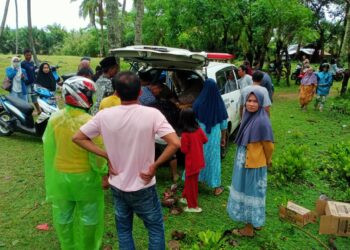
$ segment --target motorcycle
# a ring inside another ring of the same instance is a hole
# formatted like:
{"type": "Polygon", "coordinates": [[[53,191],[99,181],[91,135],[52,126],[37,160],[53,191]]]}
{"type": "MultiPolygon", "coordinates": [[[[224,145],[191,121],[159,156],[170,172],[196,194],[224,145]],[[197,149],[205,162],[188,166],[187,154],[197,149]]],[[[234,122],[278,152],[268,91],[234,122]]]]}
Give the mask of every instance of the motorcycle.
{"type": "Polygon", "coordinates": [[[336,81],[342,81],[344,76],[344,69],[342,68],[338,68],[338,70],[337,70],[335,75],[333,75],[333,79],[336,81]]]}
{"type": "Polygon", "coordinates": [[[300,74],[301,76],[302,64],[300,63],[298,63],[295,70],[291,75],[291,80],[295,80],[295,84],[298,85],[300,85],[301,79],[300,74]]]}
{"type": "Polygon", "coordinates": [[[35,122],[32,114],[34,110],[33,106],[27,102],[19,98],[10,95],[6,96],[4,95],[0,95],[0,136],[8,136],[15,132],[20,132],[40,137],[42,136],[44,132],[49,118],[50,118],[51,114],[59,110],[56,101],[54,94],[45,88],[39,86],[35,86],[34,90],[38,95],[38,103],[42,111],[35,122]]]}

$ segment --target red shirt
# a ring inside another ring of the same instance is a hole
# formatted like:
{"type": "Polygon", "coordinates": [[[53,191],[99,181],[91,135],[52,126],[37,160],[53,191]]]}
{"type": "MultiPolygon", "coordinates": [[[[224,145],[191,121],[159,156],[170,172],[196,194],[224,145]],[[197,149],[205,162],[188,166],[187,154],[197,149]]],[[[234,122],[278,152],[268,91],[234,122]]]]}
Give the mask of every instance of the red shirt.
{"type": "Polygon", "coordinates": [[[181,136],[181,150],[185,155],[185,166],[186,176],[188,176],[199,173],[200,171],[205,165],[203,149],[203,144],[205,144],[208,140],[205,134],[201,128],[199,128],[193,132],[183,132],[181,136]]]}

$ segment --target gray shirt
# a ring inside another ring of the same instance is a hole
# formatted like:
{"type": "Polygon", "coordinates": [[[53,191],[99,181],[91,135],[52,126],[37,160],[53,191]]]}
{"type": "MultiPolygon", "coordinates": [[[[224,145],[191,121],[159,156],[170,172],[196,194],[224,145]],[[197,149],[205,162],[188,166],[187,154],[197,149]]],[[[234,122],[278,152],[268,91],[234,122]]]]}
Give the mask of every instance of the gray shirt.
{"type": "Polygon", "coordinates": [[[252,76],[251,76],[247,74],[245,74],[244,77],[243,77],[238,80],[239,86],[241,90],[241,91],[246,87],[252,85],[253,85],[253,83],[252,76]]]}
{"type": "Polygon", "coordinates": [[[253,90],[257,89],[263,94],[264,98],[263,108],[264,107],[272,106],[271,105],[271,101],[269,97],[268,90],[267,92],[266,88],[262,87],[259,85],[250,85],[252,86],[248,86],[241,90],[240,103],[241,106],[244,106],[246,102],[246,100],[248,96],[253,90]]]}

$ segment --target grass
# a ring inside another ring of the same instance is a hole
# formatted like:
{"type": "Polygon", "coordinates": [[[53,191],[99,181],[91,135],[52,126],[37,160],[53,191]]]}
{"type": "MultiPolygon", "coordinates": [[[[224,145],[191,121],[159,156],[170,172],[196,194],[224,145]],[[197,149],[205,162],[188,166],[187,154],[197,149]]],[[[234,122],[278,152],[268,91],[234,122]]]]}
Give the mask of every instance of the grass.
{"type": "MultiPolygon", "coordinates": [[[[315,206],[315,201],[321,193],[337,200],[341,196],[342,190],[330,187],[328,183],[320,179],[317,169],[328,146],[341,140],[350,140],[350,129],[344,129],[342,125],[350,126],[350,117],[330,112],[328,109],[333,97],[330,97],[326,104],[328,108],[322,113],[316,112],[311,109],[307,112],[301,112],[298,107],[296,86],[289,87],[277,87],[271,117],[276,143],[276,149],[274,156],[278,155],[290,144],[305,144],[311,149],[309,157],[315,159],[315,164],[309,173],[307,181],[296,184],[287,182],[281,189],[276,187],[269,181],[267,196],[266,226],[257,235],[254,239],[246,239],[236,238],[239,246],[235,249],[324,249],[319,243],[289,223],[279,219],[277,208],[288,200],[292,200],[301,205],[312,210],[315,206]]],[[[55,232],[52,228],[52,217],[50,204],[45,202],[45,195],[43,165],[43,153],[41,139],[16,133],[8,137],[0,137],[0,197],[0,249],[59,249],[59,244],[55,232]],[[51,227],[50,231],[39,231],[35,228],[37,224],[48,223],[51,227]]],[[[163,209],[166,231],[166,241],[170,240],[172,230],[178,230],[185,231],[187,235],[182,244],[183,249],[190,249],[193,243],[197,240],[196,235],[200,232],[208,229],[214,231],[222,231],[243,225],[233,222],[226,213],[226,204],[228,196],[227,188],[221,196],[217,197],[213,196],[211,189],[200,187],[199,203],[203,208],[203,214],[188,214],[184,213],[178,216],[170,215],[168,209],[163,209]]],[[[109,246],[118,250],[111,193],[107,191],[105,195],[106,208],[105,213],[105,232],[103,242],[104,246],[109,246]]],[[[226,188],[231,182],[235,146],[231,143],[228,154],[222,163],[222,183],[226,188]]],[[[147,249],[147,233],[140,219],[134,219],[134,238],[138,249],[147,249]]],[[[165,166],[160,169],[157,174],[157,186],[159,195],[171,185],[169,169],[165,166]]],[[[67,62],[62,69],[62,73],[74,71],[79,61],[79,57],[60,57],[45,57],[54,64],[60,60],[67,62]]],[[[330,236],[318,234],[318,224],[309,224],[303,228],[327,245],[330,236]]],[[[348,249],[350,244],[350,238],[337,237],[335,243],[338,249],[348,249]]],[[[8,65],[9,60],[3,61],[6,56],[1,56],[0,67],[8,65]]],[[[225,245],[224,249],[230,249],[229,245],[225,245]]],[[[340,87],[338,82],[333,89],[340,87]]],[[[93,64],[99,59],[93,59],[93,64]]]]}

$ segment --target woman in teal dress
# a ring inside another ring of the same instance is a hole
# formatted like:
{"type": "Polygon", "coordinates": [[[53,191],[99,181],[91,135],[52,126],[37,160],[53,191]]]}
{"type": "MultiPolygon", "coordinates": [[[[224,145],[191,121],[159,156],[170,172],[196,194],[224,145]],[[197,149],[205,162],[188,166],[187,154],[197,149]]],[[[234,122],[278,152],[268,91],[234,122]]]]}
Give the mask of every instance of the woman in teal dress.
{"type": "Polygon", "coordinates": [[[198,181],[206,183],[209,187],[214,188],[214,194],[219,195],[223,192],[223,188],[221,185],[221,153],[220,155],[221,146],[225,145],[227,122],[228,115],[222,98],[219,92],[217,85],[213,79],[208,79],[204,82],[204,86],[200,94],[195,101],[193,105],[193,109],[200,126],[206,134],[208,141],[204,146],[205,168],[201,170],[198,181]]]}

